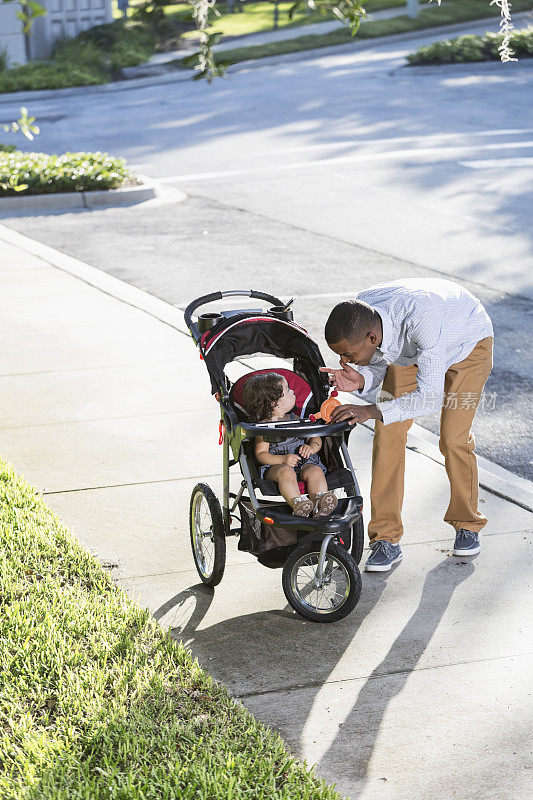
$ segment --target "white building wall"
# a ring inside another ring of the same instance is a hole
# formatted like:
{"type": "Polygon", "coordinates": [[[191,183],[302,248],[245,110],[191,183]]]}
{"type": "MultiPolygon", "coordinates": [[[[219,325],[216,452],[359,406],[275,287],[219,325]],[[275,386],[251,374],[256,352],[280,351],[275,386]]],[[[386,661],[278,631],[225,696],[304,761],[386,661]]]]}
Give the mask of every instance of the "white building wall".
{"type": "Polygon", "coordinates": [[[17,63],[26,64],[25,45],[24,36],[21,31],[21,22],[15,15],[20,11],[20,6],[16,3],[2,4],[0,6],[0,48],[7,50],[9,62],[11,66],[17,63]]]}
{"type": "MultiPolygon", "coordinates": [[[[40,4],[47,10],[47,14],[34,20],[30,34],[31,59],[41,59],[49,57],[55,39],[75,36],[82,31],[93,26],[112,21],[111,0],[39,0],[40,4]]],[[[25,63],[24,37],[20,32],[20,21],[16,19],[16,12],[20,8],[14,2],[13,7],[0,5],[0,47],[7,46],[10,38],[17,44],[10,43],[10,55],[13,50],[13,60],[21,63],[25,63]],[[8,19],[11,27],[14,31],[8,32],[7,23],[8,19]],[[6,18],[6,27],[4,28],[4,14],[6,18]]]]}

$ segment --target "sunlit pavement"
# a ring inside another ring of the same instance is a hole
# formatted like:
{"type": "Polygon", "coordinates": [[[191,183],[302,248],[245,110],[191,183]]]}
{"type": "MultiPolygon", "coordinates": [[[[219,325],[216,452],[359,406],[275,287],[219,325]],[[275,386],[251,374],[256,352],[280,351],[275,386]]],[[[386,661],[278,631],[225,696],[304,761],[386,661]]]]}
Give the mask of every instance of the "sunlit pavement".
{"type": "MultiPolygon", "coordinates": [[[[162,315],[142,292],[120,291],[117,299],[110,283],[101,291],[51,264],[62,263],[60,254],[46,253],[40,258],[0,238],[0,453],[44,493],[46,500],[106,567],[117,582],[190,646],[204,667],[264,721],[280,732],[296,754],[317,765],[317,772],[351,798],[470,798],[529,797],[528,730],[530,723],[530,616],[531,513],[487,491],[480,492],[480,504],[489,519],[479,557],[457,558],[451,555],[453,530],[441,520],[448,500],[448,483],[442,466],[411,450],[407,452],[404,560],[389,573],[364,575],[361,600],[351,615],[338,624],[318,625],[301,620],[285,603],[279,570],[266,570],[229,540],[226,575],[214,592],[199,584],[189,547],[188,520],[190,492],[199,480],[208,482],[220,494],[221,449],[218,445],[218,415],[205,370],[188,336],[155,318],[162,315]],[[149,307],[150,314],[129,303],[149,307]]],[[[351,452],[368,512],[371,431],[359,426],[351,437],[351,452]]]]}

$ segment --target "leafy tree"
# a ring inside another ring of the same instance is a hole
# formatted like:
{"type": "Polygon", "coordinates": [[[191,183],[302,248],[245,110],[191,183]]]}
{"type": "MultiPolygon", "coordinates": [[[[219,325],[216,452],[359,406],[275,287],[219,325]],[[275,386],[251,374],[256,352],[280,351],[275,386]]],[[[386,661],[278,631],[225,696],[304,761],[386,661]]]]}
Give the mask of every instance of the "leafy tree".
{"type": "Polygon", "coordinates": [[[16,2],[21,6],[20,11],[16,13],[17,18],[21,20],[22,24],[22,31],[25,37],[25,48],[27,61],[31,59],[29,32],[36,17],[47,15],[47,10],[35,0],[0,0],[1,3],[16,2]]]}
{"type": "Polygon", "coordinates": [[[47,14],[46,9],[35,0],[1,0],[2,3],[16,2],[21,6],[21,10],[17,14],[23,25],[22,30],[25,34],[29,32],[35,18],[47,14]]]}

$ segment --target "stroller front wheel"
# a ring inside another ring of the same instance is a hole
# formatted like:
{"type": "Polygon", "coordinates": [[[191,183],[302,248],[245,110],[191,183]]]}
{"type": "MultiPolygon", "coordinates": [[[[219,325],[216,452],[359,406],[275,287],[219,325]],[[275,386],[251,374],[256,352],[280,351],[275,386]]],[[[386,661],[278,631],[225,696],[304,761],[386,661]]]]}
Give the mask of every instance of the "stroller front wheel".
{"type": "Polygon", "coordinates": [[[284,567],[282,577],[283,590],[288,601],[295,611],[305,618],[315,622],[333,622],[342,619],[350,613],[357,603],[361,592],[361,578],[357,564],[347,551],[332,541],[327,550],[322,579],[318,580],[317,573],[320,551],[320,543],[313,542],[300,545],[289,556],[284,567]]]}
{"type": "Polygon", "coordinates": [[[221,581],[225,569],[226,549],[224,526],[220,503],[214,493],[208,485],[200,483],[193,489],[190,505],[190,533],[192,550],[196,568],[202,581],[207,585],[214,587],[221,581]]]}

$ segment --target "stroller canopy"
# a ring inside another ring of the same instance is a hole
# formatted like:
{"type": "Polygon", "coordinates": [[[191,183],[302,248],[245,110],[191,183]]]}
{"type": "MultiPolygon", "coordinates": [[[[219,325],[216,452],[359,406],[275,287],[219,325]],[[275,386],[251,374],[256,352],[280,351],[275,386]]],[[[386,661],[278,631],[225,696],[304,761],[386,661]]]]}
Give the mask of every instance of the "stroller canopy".
{"type": "Polygon", "coordinates": [[[221,321],[213,328],[205,332],[200,343],[201,352],[206,364],[211,380],[213,395],[221,388],[225,388],[227,379],[224,372],[225,366],[232,361],[243,356],[258,354],[269,354],[280,358],[293,359],[294,371],[303,375],[310,385],[316,400],[319,404],[327,397],[329,385],[327,374],[318,372],[319,367],[324,366],[324,362],[318,346],[309,336],[305,330],[295,323],[270,316],[244,314],[232,316],[221,321]]]}

